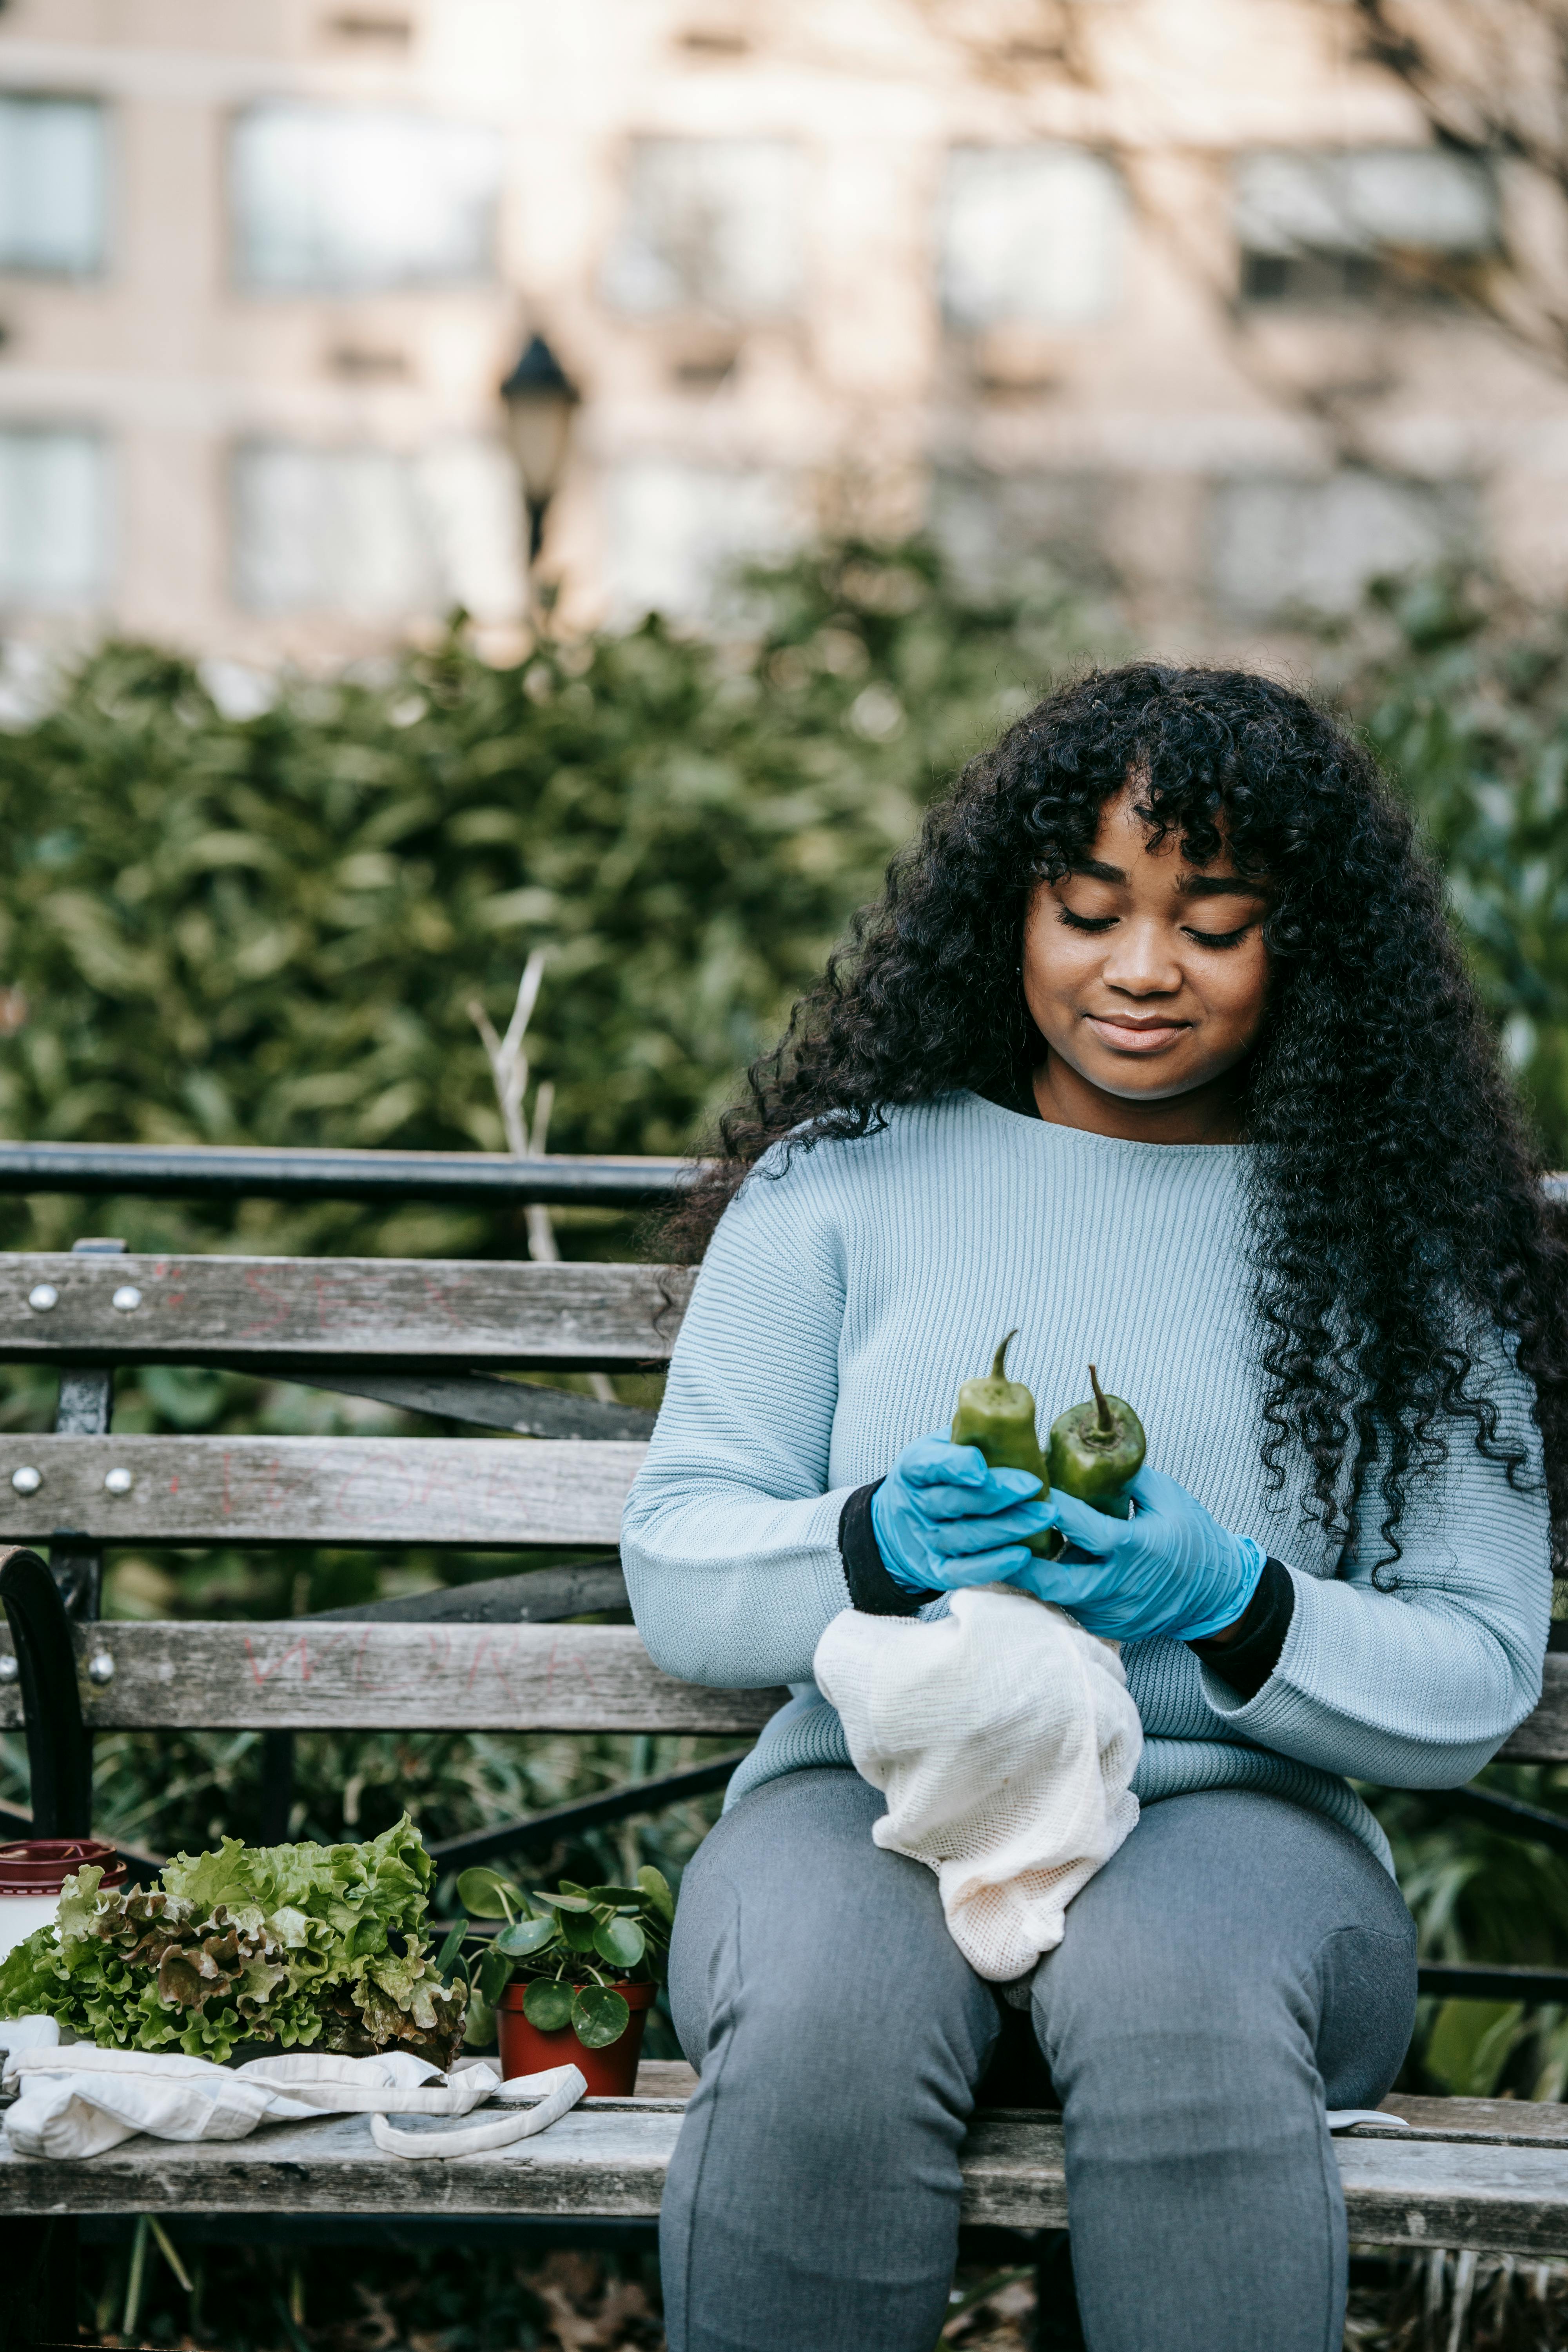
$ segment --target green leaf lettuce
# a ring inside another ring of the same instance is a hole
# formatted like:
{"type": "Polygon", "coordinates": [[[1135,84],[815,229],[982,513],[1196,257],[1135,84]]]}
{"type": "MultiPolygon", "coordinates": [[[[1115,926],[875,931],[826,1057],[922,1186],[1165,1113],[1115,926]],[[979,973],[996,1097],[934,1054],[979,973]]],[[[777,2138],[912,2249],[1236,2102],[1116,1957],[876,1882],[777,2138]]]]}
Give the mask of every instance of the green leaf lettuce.
{"type": "Polygon", "coordinates": [[[0,2017],[48,2012],[79,2036],[103,2045],[152,2050],[171,2047],[223,2063],[240,2043],[313,2046],[353,2055],[402,2046],[448,2066],[461,2043],[465,1988],[445,1985],[420,1933],[433,1865],[406,1815],[377,1838],[362,1844],[247,1847],[230,1838],[212,1853],[172,1859],[155,1889],[101,1889],[101,1871],[88,1867],[65,1883],[57,1924],[38,1928],[0,1965],[0,2017]]]}

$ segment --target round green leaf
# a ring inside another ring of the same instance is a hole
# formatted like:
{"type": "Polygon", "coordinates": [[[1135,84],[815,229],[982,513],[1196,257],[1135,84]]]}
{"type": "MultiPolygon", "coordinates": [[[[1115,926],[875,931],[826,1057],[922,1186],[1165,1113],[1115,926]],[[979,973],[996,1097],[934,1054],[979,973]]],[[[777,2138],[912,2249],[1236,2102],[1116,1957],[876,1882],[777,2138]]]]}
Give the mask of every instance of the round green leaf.
{"type": "Polygon", "coordinates": [[[505,1917],[526,1909],[526,1899],[514,1883],[485,1866],[474,1866],[464,1871],[458,1879],[458,1897],[470,1916],[484,1918],[505,1917]]]}
{"type": "Polygon", "coordinates": [[[465,2016],[464,2046],[474,2049],[486,2049],[495,2042],[496,2032],[493,2008],[476,1995],[470,1995],[465,2016]]]}
{"type": "Polygon", "coordinates": [[[518,1920],[500,1930],[494,1939],[494,1948],[513,1959],[531,1957],[554,1941],[557,1934],[557,1922],[552,1918],[531,1917],[518,1920]]]}
{"type": "Polygon", "coordinates": [[[594,1904],[617,1906],[627,1904],[641,1904],[642,1895],[640,1888],[604,1884],[587,1890],[590,1899],[594,1904]]]}
{"type": "Polygon", "coordinates": [[[649,1905],[667,1923],[673,1922],[675,1912],[675,1898],[663,1874],[655,1866],[645,1864],[637,1872],[638,1887],[649,1905]]]}
{"type": "Polygon", "coordinates": [[[595,1922],[590,1912],[580,1915],[562,1913],[559,1923],[560,1932],[568,1948],[576,1952],[587,1952],[595,1949],[595,1922]]]}
{"type": "Polygon", "coordinates": [[[511,1964],[507,1956],[492,1948],[487,1953],[477,1969],[475,1979],[481,1999],[489,2006],[495,2006],[511,1979],[511,1964]]]}
{"type": "Polygon", "coordinates": [[[615,1916],[595,1928],[593,1943],[600,1957],[615,1967],[629,1969],[637,1966],[643,1958],[646,1948],[646,1939],[641,1928],[635,1920],[615,1916]]]}
{"type": "Polygon", "coordinates": [[[571,1998],[571,2020],[579,2040],[586,2049],[602,2049],[619,2040],[629,2021],[630,2008],[622,1995],[610,1988],[589,1986],[580,1990],[571,1998]]]}
{"type": "Polygon", "coordinates": [[[535,1901],[563,1912],[587,1913],[594,1907],[586,1897],[574,1893],[542,1892],[534,1896],[535,1901]]]}
{"type": "Polygon", "coordinates": [[[523,1994],[523,2010],[528,2021],[542,2032],[555,2032],[564,2027],[573,2018],[573,1995],[569,1987],[552,1980],[535,1980],[528,1985],[523,1994]]]}

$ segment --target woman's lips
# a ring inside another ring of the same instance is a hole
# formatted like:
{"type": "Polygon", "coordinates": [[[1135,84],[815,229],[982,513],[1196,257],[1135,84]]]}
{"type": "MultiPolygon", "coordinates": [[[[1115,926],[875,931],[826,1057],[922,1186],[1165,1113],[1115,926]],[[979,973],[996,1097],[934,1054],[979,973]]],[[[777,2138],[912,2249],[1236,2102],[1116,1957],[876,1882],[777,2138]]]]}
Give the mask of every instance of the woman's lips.
{"type": "Polygon", "coordinates": [[[1134,1025],[1117,1019],[1086,1015],[1089,1024],[1103,1044],[1120,1054],[1148,1055],[1166,1048],[1184,1034],[1189,1024],[1183,1023],[1162,1023],[1152,1025],[1134,1025]]]}

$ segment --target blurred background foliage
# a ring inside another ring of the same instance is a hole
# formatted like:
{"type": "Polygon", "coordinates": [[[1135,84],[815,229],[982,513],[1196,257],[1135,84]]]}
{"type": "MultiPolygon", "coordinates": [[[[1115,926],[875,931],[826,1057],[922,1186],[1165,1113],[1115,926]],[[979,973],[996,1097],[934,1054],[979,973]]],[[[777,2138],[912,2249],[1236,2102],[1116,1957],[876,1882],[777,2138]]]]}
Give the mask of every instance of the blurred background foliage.
{"type": "Polygon", "coordinates": [[[1324,653],[1324,679],[1415,804],[1443,867],[1453,914],[1507,1055],[1529,1101],[1552,1166],[1568,1166],[1568,614],[1524,607],[1456,572],[1380,585],[1356,626],[1324,653]]]}
{"type": "MultiPolygon", "coordinates": [[[[968,757],[1066,669],[1124,652],[1114,618],[1042,571],[978,602],[919,543],[837,546],[748,578],[749,635],[711,640],[651,621],[626,635],[542,645],[521,669],[487,667],[457,622],[442,644],[327,681],[287,678],[259,715],[226,717],[190,666],[146,646],[108,645],[63,678],[47,708],[0,740],[0,1130],[14,1138],[500,1149],[503,1138],[468,1000],[503,1024],[528,950],[552,952],[528,1043],[535,1076],[554,1085],[553,1150],[670,1153],[689,1146],[936,794],[968,757]]],[[[1381,586],[1357,620],[1321,642],[1318,683],[1363,731],[1418,811],[1446,872],[1454,917],[1552,1164],[1568,1165],[1568,615],[1513,606],[1481,581],[1454,574],[1381,586]]],[[[457,1834],[712,1753],[714,1742],[385,1735],[298,1742],[294,1835],[372,1835],[406,1805],[432,1838],[457,1834]]],[[[86,1232],[123,1235],[131,1247],[512,1256],[527,1246],[518,1212],[81,1199],[0,1199],[0,1247],[65,1247],[86,1232]]],[[[1568,1963],[1568,1864],[1405,1795],[1376,1796],[1430,1958],[1568,1963]]],[[[271,1617],[510,1570],[515,1559],[229,1550],[116,1556],[106,1604],[116,1614],[271,1617]]],[[[254,1736],[160,1739],[127,1733],[98,1743],[100,1825],[158,1852],[258,1830],[262,1759],[254,1736]]],[[[1429,2088],[1557,2098],[1568,2088],[1568,2011],[1457,2001],[1425,2005],[1409,2080],[1429,2088]]],[[[145,1370],[121,1378],[117,1429],[428,1432],[432,1425],[373,1404],[214,1372],[145,1370]]],[[[713,1798],[530,1859],[540,1872],[624,1880],[646,1859],[676,1878],[718,1808],[713,1798]]],[[[623,1257],[638,1246],[629,1222],[584,1212],[556,1220],[566,1255],[623,1257]]],[[[0,1371],[0,1426],[47,1428],[54,1379],[0,1371]]],[[[1568,1773],[1497,1767],[1492,1782],[1568,1813],[1568,1773]]],[[[26,1802],[25,1753],[0,1739],[0,1802],[26,1802]]],[[[657,1402],[658,1382],[626,1381],[624,1402],[657,1402]]]]}
{"type": "MultiPolygon", "coordinates": [[[[226,719],[188,666],[143,646],[110,645],[90,657],[34,725],[7,736],[0,761],[0,824],[9,848],[0,888],[0,1129],[26,1138],[500,1149],[501,1129],[467,1004],[477,995],[503,1024],[527,950],[542,944],[552,958],[530,1038],[534,1073],[556,1087],[552,1148],[600,1152],[676,1152],[767,1034],[947,776],[1087,641],[1084,611],[1049,583],[978,604],[955,595],[931,551],[848,549],[763,576],[755,588],[757,635],[740,645],[673,634],[654,618],[629,635],[542,646],[521,669],[494,670],[468,651],[460,626],[437,648],[328,682],[286,682],[269,710],[226,719]]],[[[508,1237],[464,1219],[249,1210],[234,1239],[380,1249],[507,1246],[508,1237]]],[[[40,1238],[56,1210],[7,1214],[6,1241],[40,1238]]],[[[139,1231],[169,1227],[168,1211],[127,1209],[139,1231]]]]}

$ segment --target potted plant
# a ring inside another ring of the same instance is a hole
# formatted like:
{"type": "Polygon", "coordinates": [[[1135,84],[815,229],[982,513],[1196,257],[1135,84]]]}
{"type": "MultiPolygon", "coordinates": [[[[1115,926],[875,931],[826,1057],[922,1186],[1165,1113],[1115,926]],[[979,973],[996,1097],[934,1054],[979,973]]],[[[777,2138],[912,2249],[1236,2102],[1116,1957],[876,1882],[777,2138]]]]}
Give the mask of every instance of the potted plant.
{"type": "Polygon", "coordinates": [[[589,2095],[625,2096],[632,2093],[647,2013],[663,1977],[675,1905],[668,1885],[658,1870],[645,1864],[635,1886],[609,1885],[585,1887],[563,1880],[556,1889],[528,1892],[488,1867],[471,1867],[458,1878],[458,1899],[469,1919],[502,1922],[492,1937],[476,1937],[463,1920],[455,1925],[440,1955],[441,1972],[448,1979],[461,1969],[469,1985],[468,2042],[479,2046],[489,2041],[489,2011],[493,2014],[505,2078],[573,2063],[584,2073],[589,2095]]]}

